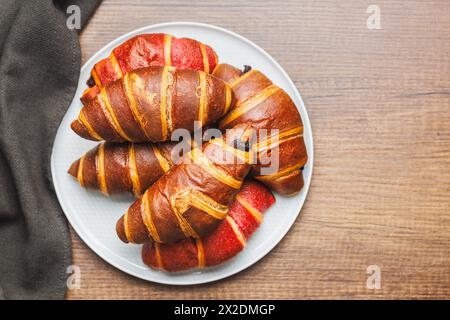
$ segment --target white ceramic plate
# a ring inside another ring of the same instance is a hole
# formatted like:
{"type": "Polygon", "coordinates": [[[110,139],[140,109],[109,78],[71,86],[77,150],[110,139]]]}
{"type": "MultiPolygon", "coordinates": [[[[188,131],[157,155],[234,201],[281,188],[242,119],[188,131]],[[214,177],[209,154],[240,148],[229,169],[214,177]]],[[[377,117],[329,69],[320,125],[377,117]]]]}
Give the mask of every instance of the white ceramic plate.
{"type": "Polygon", "coordinates": [[[210,25],[187,22],[175,22],[149,26],[133,31],[112,41],[91,57],[81,70],[77,93],[61,123],[54,142],[51,161],[52,176],[56,192],[62,208],[74,229],[87,245],[102,258],[117,268],[136,277],[155,282],[178,285],[187,285],[205,283],[228,277],[252,265],[272,250],[290,229],[302,208],[310,185],[313,163],[313,142],[310,122],[301,97],[290,78],[277,62],[262,49],[247,39],[230,31],[210,25]],[[71,163],[97,144],[78,137],[70,128],[70,122],[77,118],[81,105],[79,100],[92,68],[97,61],[108,56],[112,49],[131,37],[144,33],[169,33],[179,37],[190,37],[210,45],[215,49],[221,62],[225,62],[240,67],[246,64],[265,73],[273,82],[285,90],[291,97],[300,111],[304,125],[304,138],[306,143],[309,159],[304,171],[305,186],[299,194],[290,198],[276,196],[276,204],[266,212],[264,222],[250,239],[245,249],[232,260],[215,268],[172,274],[151,270],[141,262],[140,246],[123,244],[117,237],[115,231],[115,223],[134,200],[130,197],[119,197],[107,198],[96,192],[89,192],[81,188],[75,179],[66,173],[71,163]]]}

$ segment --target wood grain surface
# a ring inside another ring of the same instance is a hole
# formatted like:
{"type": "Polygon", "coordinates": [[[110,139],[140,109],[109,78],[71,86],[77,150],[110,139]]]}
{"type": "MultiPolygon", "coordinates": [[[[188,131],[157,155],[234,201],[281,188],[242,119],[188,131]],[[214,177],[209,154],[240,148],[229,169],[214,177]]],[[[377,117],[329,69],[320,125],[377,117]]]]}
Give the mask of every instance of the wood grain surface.
{"type": "Polygon", "coordinates": [[[81,289],[69,290],[68,299],[103,299],[110,298],[133,299],[223,299],[396,298],[450,298],[450,1],[441,0],[299,1],[262,1],[258,0],[196,1],[173,0],[157,1],[134,1],[104,1],[81,36],[83,62],[111,40],[138,27],[168,21],[193,21],[211,23],[239,33],[265,48],[288,72],[303,96],[313,127],[315,147],[315,161],[312,183],[306,203],[293,228],[274,250],[254,266],[228,279],[211,284],[187,287],[177,287],[154,284],[136,279],[108,265],[94,253],[72,232],[74,264],[81,267],[81,289]],[[381,30],[369,30],[365,24],[369,14],[365,12],[370,4],[377,4],[381,9],[381,30]],[[381,290],[367,289],[368,265],[378,265],[381,270],[381,290]]]}

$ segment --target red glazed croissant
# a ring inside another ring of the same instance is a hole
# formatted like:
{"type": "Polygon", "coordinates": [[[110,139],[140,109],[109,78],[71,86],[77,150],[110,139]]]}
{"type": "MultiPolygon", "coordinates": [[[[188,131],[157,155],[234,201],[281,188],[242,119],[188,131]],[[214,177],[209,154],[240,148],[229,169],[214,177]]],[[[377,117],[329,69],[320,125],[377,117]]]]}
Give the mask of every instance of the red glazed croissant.
{"type": "Polygon", "coordinates": [[[152,268],[172,272],[184,271],[194,268],[203,268],[218,265],[237,255],[246,246],[246,241],[258,227],[262,221],[262,213],[268,209],[275,201],[275,199],[269,190],[258,182],[246,180],[230,208],[228,215],[213,232],[206,236],[198,239],[188,238],[172,244],[162,244],[154,242],[145,243],[142,249],[142,258],[145,264],[152,268]]]}
{"type": "Polygon", "coordinates": [[[229,207],[251,167],[248,160],[248,152],[243,148],[251,133],[246,125],[242,125],[227,132],[227,137],[223,136],[212,140],[199,148],[195,148],[184,157],[182,162],[174,166],[146,191],[142,197],[133,203],[124,216],[119,219],[116,226],[118,236],[123,242],[143,243],[149,240],[164,243],[172,243],[187,237],[192,237],[196,238],[204,236],[216,228],[220,221],[226,217],[229,207]]]}
{"type": "Polygon", "coordinates": [[[255,69],[244,73],[240,70],[228,64],[219,64],[212,74],[229,83],[238,101],[230,110],[227,115],[220,120],[219,125],[221,130],[231,128],[240,123],[251,123],[258,134],[264,129],[271,130],[276,129],[280,131],[275,136],[269,132],[266,137],[258,136],[258,142],[252,146],[253,150],[257,155],[258,163],[252,170],[253,177],[264,183],[272,189],[284,195],[294,194],[301,190],[304,184],[302,170],[307,161],[307,154],[303,136],[303,124],[299,113],[294,103],[286,92],[272,83],[265,75],[255,69]],[[269,159],[274,153],[278,153],[278,169],[268,174],[263,174],[263,170],[271,164],[261,159],[269,159]]]}
{"type": "Polygon", "coordinates": [[[91,72],[91,77],[88,82],[90,88],[86,89],[81,99],[84,105],[97,95],[102,88],[110,83],[123,77],[123,75],[131,71],[145,67],[152,66],[172,66],[176,68],[202,71],[209,73],[213,71],[218,61],[217,55],[212,48],[202,43],[192,39],[186,38],[177,38],[167,34],[142,34],[134,37],[126,41],[114,49],[108,58],[102,60],[95,64],[91,72]]]}
{"type": "Polygon", "coordinates": [[[156,142],[169,140],[172,132],[181,128],[193,131],[195,120],[199,121],[201,126],[213,123],[225,114],[234,102],[234,98],[231,89],[225,82],[202,71],[180,70],[170,67],[148,67],[127,73],[124,77],[102,88],[97,96],[80,110],[78,119],[72,122],[71,128],[81,137],[92,140],[102,140],[114,142],[121,142],[125,141],[138,142],[148,141],[156,142]]]}

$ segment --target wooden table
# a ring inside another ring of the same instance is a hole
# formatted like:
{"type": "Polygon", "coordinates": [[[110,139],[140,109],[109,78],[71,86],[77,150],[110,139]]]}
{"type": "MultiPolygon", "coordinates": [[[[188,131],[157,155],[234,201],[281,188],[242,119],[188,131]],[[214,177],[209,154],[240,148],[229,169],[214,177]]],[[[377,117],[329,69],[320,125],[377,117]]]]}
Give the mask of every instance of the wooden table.
{"type": "Polygon", "coordinates": [[[81,36],[83,62],[104,45],[115,38],[138,27],[168,21],[194,21],[210,23],[238,32],[266,49],[288,72],[303,96],[313,127],[315,147],[315,163],[312,183],[306,203],[297,222],[288,234],[272,252],[254,266],[228,279],[207,285],[187,287],[174,287],[150,283],[136,279],[113,268],[98,257],[72,232],[74,263],[81,267],[81,289],[69,291],[68,298],[137,298],[141,299],[184,298],[228,299],[329,298],[450,298],[450,2],[444,0],[376,1],[313,1],[262,1],[258,0],[196,1],[173,0],[159,1],[133,1],[122,4],[118,1],[104,1],[81,36]],[[369,30],[366,25],[368,5],[375,2],[381,8],[381,30],[369,30]],[[381,289],[367,289],[368,265],[377,265],[381,270],[381,289]]]}

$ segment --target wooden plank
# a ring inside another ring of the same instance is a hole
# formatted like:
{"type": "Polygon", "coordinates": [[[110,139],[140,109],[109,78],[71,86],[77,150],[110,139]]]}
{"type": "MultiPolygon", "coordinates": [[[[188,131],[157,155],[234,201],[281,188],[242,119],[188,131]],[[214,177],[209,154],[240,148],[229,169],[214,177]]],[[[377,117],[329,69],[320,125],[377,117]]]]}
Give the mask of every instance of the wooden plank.
{"type": "Polygon", "coordinates": [[[304,98],[313,125],[315,148],[315,164],[312,185],[304,208],[295,225],[283,240],[269,255],[252,267],[224,281],[194,287],[173,287],[144,282],[118,271],[101,260],[72,232],[74,263],[81,267],[81,289],[68,291],[70,299],[91,298],[153,299],[190,298],[220,299],[319,298],[450,298],[450,62],[450,2],[417,0],[407,2],[378,0],[381,11],[381,30],[368,30],[366,25],[368,1],[297,1],[197,1],[167,0],[162,1],[104,1],[80,37],[84,61],[111,40],[135,28],[166,21],[195,21],[215,24],[240,33],[266,49],[288,71],[304,98]],[[368,265],[378,265],[382,271],[381,290],[371,290],[366,287],[368,265]]]}

